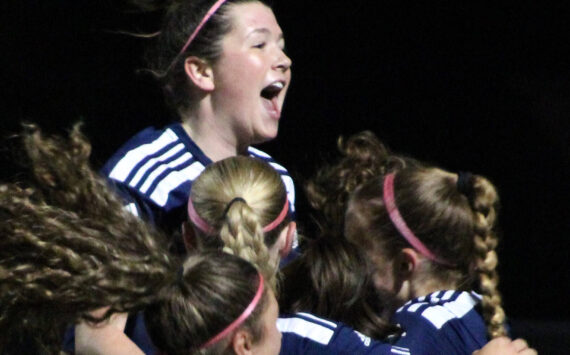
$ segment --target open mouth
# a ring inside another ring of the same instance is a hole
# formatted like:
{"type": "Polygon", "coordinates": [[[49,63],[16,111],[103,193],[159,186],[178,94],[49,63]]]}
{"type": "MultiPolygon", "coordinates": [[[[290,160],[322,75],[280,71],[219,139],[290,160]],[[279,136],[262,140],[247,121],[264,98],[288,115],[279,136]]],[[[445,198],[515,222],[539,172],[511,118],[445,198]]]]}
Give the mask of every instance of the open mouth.
{"type": "Polygon", "coordinates": [[[284,87],[284,83],[282,82],[275,82],[265,87],[261,92],[261,96],[266,99],[272,101],[275,97],[279,96],[278,95],[284,87]]]}
{"type": "Polygon", "coordinates": [[[264,100],[263,99],[263,103],[269,114],[271,118],[278,120],[281,114],[281,109],[279,103],[278,94],[285,88],[285,83],[281,81],[277,81],[265,87],[261,92],[261,96],[264,100]]]}

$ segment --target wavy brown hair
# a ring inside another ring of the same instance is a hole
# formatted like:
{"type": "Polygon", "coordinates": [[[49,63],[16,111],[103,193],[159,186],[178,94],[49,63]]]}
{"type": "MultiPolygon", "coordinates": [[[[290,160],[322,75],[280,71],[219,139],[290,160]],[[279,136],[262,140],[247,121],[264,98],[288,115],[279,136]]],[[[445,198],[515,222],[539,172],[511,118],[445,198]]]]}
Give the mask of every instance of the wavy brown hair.
{"type": "Polygon", "coordinates": [[[337,147],[339,155],[335,162],[323,165],[305,186],[308,202],[313,209],[315,218],[322,234],[341,236],[344,230],[344,216],[350,194],[362,183],[374,177],[383,175],[394,168],[404,163],[404,158],[391,155],[389,151],[376,137],[371,131],[364,131],[346,138],[340,136],[337,141],[337,147]]]}
{"type": "MultiPolygon", "coordinates": [[[[49,353],[58,353],[64,325],[84,320],[98,323],[115,312],[129,312],[146,308],[149,332],[161,350],[176,354],[182,350],[165,340],[183,324],[196,337],[184,343],[187,351],[198,349],[203,339],[214,335],[236,318],[250,303],[259,281],[255,267],[236,257],[219,252],[190,256],[183,265],[183,273],[180,277],[181,262],[166,252],[163,236],[139,219],[127,212],[103,180],[89,166],[90,145],[76,125],[68,138],[44,137],[36,126],[28,125],[22,135],[32,177],[28,184],[0,184],[0,343],[1,352],[19,333],[33,334],[43,351],[49,353]],[[89,312],[102,307],[110,307],[103,317],[95,318],[89,312]],[[218,300],[209,304],[207,300],[218,300]]],[[[246,324],[256,340],[261,338],[258,316],[265,306],[263,300],[246,324]]],[[[202,352],[220,353],[222,342],[202,352]]]]}

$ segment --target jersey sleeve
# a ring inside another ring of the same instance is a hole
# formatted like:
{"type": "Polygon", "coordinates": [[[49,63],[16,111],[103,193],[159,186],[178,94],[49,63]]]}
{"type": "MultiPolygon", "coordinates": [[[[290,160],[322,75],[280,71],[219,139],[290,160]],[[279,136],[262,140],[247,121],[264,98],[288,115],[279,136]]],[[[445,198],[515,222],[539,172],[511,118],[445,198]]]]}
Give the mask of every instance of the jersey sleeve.
{"type": "Polygon", "coordinates": [[[307,313],[297,313],[293,315],[282,316],[278,320],[278,327],[283,336],[282,345],[280,354],[284,355],[303,354],[311,355],[338,354],[354,355],[357,354],[409,354],[404,347],[402,352],[394,352],[394,347],[389,344],[374,340],[369,337],[362,334],[343,324],[324,319],[307,313]]]}
{"type": "Polygon", "coordinates": [[[204,170],[204,163],[196,157],[196,152],[192,152],[182,129],[175,126],[170,126],[162,130],[148,128],[140,132],[123,145],[107,162],[100,172],[107,177],[109,183],[123,200],[126,208],[134,214],[154,224],[167,231],[176,230],[186,218],[186,207],[192,182],[204,170]]]}
{"type": "Polygon", "coordinates": [[[401,326],[404,332],[395,343],[395,345],[407,348],[414,354],[470,354],[474,351],[481,348],[487,341],[485,324],[476,309],[479,299],[468,292],[446,291],[440,291],[407,303],[396,312],[392,318],[392,322],[401,326]]]}

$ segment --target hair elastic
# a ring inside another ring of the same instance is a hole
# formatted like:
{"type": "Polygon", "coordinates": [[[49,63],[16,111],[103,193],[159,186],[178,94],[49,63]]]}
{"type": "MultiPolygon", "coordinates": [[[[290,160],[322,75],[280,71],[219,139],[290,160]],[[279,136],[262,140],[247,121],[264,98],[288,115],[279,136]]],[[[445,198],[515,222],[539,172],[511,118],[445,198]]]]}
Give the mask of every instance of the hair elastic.
{"type": "Polygon", "coordinates": [[[212,6],[204,16],[201,21],[189,37],[186,42],[177,56],[177,57],[181,55],[188,47],[192,42],[198,34],[199,32],[202,28],[212,16],[227,0],[217,0],[212,6]]]}
{"type": "Polygon", "coordinates": [[[230,201],[227,205],[223,213],[223,216],[226,216],[228,212],[232,205],[236,202],[242,202],[247,204],[246,200],[241,197],[236,197],[230,201]]]}
{"type": "MultiPolygon", "coordinates": [[[[193,224],[203,232],[210,235],[216,233],[216,229],[210,225],[203,219],[199,215],[195,209],[192,202],[192,198],[189,198],[188,203],[188,214],[190,219],[193,224]]],[[[263,227],[263,232],[266,233],[276,228],[284,219],[287,215],[289,210],[289,201],[286,196],[284,205],[281,211],[277,217],[271,222],[267,225],[263,227]]],[[[227,212],[227,209],[235,202],[240,200],[247,203],[244,199],[240,197],[236,197],[229,202],[223,215],[224,217],[227,212]]]]}
{"type": "Polygon", "coordinates": [[[262,296],[264,287],[264,279],[261,273],[258,272],[259,279],[259,283],[258,288],[255,295],[250,303],[238,318],[231,323],[224,329],[201,346],[200,345],[200,349],[203,349],[217,342],[222,339],[230,333],[241,325],[252,313],[259,302],[262,296]]]}
{"type": "Polygon", "coordinates": [[[400,213],[396,205],[394,193],[394,180],[395,176],[394,173],[389,173],[384,177],[383,192],[383,199],[391,221],[398,231],[411,245],[416,251],[433,261],[443,265],[453,265],[443,260],[440,259],[427,248],[414,234],[409,228],[400,213]]]}
{"type": "Polygon", "coordinates": [[[474,192],[473,181],[473,174],[469,172],[467,172],[459,171],[456,185],[459,192],[466,196],[469,200],[471,200],[473,196],[474,192]]]}

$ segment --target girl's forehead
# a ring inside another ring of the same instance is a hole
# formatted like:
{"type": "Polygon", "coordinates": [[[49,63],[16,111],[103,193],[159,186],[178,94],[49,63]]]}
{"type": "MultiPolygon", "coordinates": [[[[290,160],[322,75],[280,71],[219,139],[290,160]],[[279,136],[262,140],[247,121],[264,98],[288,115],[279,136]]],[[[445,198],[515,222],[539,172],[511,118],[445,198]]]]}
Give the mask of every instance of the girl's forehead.
{"type": "Polygon", "coordinates": [[[233,31],[237,31],[244,35],[257,32],[269,32],[275,35],[282,35],[279,25],[271,8],[260,2],[245,2],[247,3],[232,4],[229,13],[232,23],[233,31]]]}

